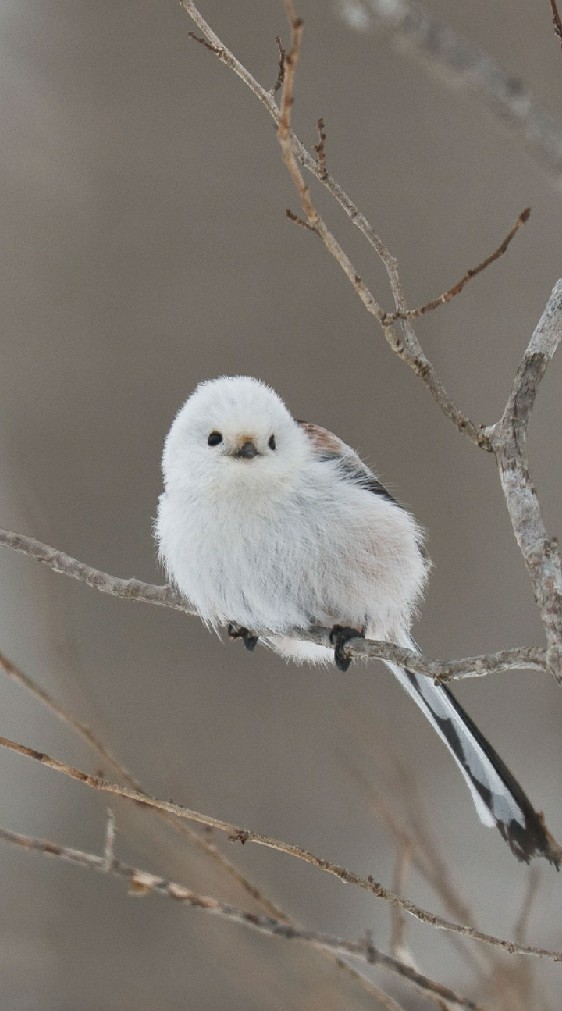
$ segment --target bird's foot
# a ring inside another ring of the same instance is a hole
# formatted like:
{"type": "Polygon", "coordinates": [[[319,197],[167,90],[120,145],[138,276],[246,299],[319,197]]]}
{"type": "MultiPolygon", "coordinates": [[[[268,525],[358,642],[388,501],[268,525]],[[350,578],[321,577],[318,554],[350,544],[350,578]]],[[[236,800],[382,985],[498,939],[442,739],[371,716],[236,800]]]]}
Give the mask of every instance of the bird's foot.
{"type": "Polygon", "coordinates": [[[359,637],[364,639],[364,631],[355,628],[346,626],[334,625],[329,636],[331,644],[335,647],[334,654],[335,663],[338,669],[343,672],[347,671],[351,663],[351,659],[346,650],[346,645],[351,639],[359,637]]]}
{"type": "Polygon", "coordinates": [[[235,623],[231,622],[228,625],[228,635],[230,639],[234,640],[242,637],[245,646],[248,651],[253,652],[258,641],[258,636],[254,635],[246,628],[235,623]]]}

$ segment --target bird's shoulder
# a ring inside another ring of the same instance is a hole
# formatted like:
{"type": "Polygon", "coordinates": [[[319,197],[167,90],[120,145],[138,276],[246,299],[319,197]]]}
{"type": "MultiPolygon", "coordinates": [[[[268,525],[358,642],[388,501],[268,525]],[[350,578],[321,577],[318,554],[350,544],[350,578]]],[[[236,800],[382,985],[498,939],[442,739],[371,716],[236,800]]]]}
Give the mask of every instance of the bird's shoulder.
{"type": "Polygon", "coordinates": [[[314,452],[319,461],[332,461],[337,463],[342,479],[362,487],[366,490],[381,497],[394,504],[398,505],[395,499],[353,449],[337,436],[321,426],[297,418],[297,423],[307,436],[314,452]]]}

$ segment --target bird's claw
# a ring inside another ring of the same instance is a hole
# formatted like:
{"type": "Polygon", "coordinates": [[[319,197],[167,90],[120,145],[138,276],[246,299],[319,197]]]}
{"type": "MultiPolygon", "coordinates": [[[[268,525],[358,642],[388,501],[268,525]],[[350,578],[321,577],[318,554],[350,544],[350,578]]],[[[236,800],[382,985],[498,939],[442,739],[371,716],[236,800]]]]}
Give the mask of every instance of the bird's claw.
{"type": "Polygon", "coordinates": [[[253,652],[258,641],[258,637],[250,632],[247,628],[237,625],[236,623],[230,622],[228,625],[228,635],[230,639],[234,640],[239,638],[243,639],[245,648],[249,651],[253,652]]]}
{"type": "Polygon", "coordinates": [[[346,626],[334,625],[330,633],[329,637],[331,644],[335,647],[334,654],[335,663],[338,669],[343,672],[347,671],[351,663],[351,657],[347,654],[346,645],[351,639],[359,637],[364,638],[364,632],[355,628],[346,626]]]}

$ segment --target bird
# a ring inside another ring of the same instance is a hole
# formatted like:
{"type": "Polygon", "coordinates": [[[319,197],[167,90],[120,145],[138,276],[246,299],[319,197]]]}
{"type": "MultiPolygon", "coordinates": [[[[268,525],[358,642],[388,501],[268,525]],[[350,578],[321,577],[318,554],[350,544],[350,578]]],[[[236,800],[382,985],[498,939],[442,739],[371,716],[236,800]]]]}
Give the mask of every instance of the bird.
{"type": "MultiPolygon", "coordinates": [[[[201,382],[179,410],[165,440],[162,462],[164,490],[159,499],[155,528],[159,556],[169,580],[191,604],[209,629],[227,628],[232,638],[242,637],[249,651],[260,641],[285,658],[299,663],[334,664],[344,672],[351,662],[346,647],[352,637],[362,636],[418,650],[410,629],[420,604],[430,568],[421,527],[349,445],[321,426],[294,418],[279,395],[261,380],[248,376],[224,376],[201,382]],[[319,626],[330,629],[331,647],[299,638],[298,631],[319,626]]],[[[562,851],[510,771],[447,687],[390,661],[385,662],[405,690],[417,704],[452,755],[469,789],[481,823],[497,828],[519,861],[543,856],[559,869],[562,851]]]]}

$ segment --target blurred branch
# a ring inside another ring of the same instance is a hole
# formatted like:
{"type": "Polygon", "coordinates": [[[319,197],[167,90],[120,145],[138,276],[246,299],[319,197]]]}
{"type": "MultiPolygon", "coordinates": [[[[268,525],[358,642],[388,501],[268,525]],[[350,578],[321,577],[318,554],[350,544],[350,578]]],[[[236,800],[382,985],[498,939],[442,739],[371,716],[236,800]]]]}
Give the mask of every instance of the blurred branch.
{"type": "Polygon", "coordinates": [[[521,944],[486,933],[469,926],[449,921],[437,914],[425,910],[409,900],[401,897],[374,880],[370,874],[366,879],[356,873],[300,847],[227,822],[172,802],[158,799],[125,786],[108,782],[100,777],[87,773],[29,747],[0,736],[0,747],[30,759],[102,793],[121,797],[143,807],[157,809],[182,819],[202,824],[228,835],[229,840],[243,844],[252,843],[303,861],[347,884],[351,884],[403,910],[418,920],[433,927],[468,937],[512,954],[525,954],[558,962],[562,960],[562,951],[521,944]]]}
{"type": "Polygon", "coordinates": [[[367,964],[381,966],[412,983],[423,992],[427,991],[470,1011],[486,1011],[483,1007],[432,980],[374,947],[370,941],[363,940],[355,942],[332,935],[296,927],[271,917],[256,914],[196,893],[182,885],[114,859],[108,864],[106,857],[63,846],[48,840],[34,838],[0,828],[0,838],[7,843],[89,869],[122,878],[128,882],[130,895],[141,895],[155,893],[218,916],[222,919],[239,924],[268,935],[303,942],[314,948],[326,950],[335,955],[358,958],[367,964]]]}
{"type": "MultiPolygon", "coordinates": [[[[92,748],[104,764],[109,766],[131,788],[141,794],[147,793],[141,783],[136,779],[93,731],[53,700],[51,696],[28,675],[19,668],[0,652],[0,667],[9,678],[32,694],[41,704],[67,725],[92,748]]],[[[208,838],[195,832],[191,827],[164,811],[156,810],[157,814],[179,834],[191,844],[208,856],[270,914],[280,919],[290,919],[260,889],[246,878],[238,869],[208,838]]],[[[108,817],[108,833],[110,830],[110,821],[108,817]]]]}
{"type": "MultiPolygon", "coordinates": [[[[430,659],[415,651],[394,644],[357,637],[346,644],[349,657],[363,657],[393,661],[415,672],[446,682],[452,680],[483,676],[512,669],[531,669],[544,671],[546,667],[546,651],[538,647],[519,647],[490,654],[448,661],[430,659]]],[[[73,558],[65,553],[27,536],[0,528],[0,545],[19,551],[47,565],[55,571],[77,579],[104,593],[131,600],[169,607],[193,616],[198,613],[172,587],[145,583],[135,579],[125,579],[107,574],[73,558]]],[[[289,629],[283,634],[330,648],[330,629],[318,626],[307,629],[289,629]]],[[[79,732],[86,736],[92,733],[82,727],[79,732]]],[[[9,673],[5,659],[0,664],[9,673]]],[[[262,638],[267,638],[267,632],[261,631],[262,638]]],[[[19,678],[24,683],[26,675],[19,678]]]]}
{"type": "Polygon", "coordinates": [[[562,685],[562,571],[557,541],[548,536],[542,517],[538,497],[530,476],[527,449],[527,427],[541,380],[562,338],[562,279],[555,285],[545,309],[531,338],[517,373],[505,409],[499,422],[487,430],[496,458],[507,507],[515,536],[533,586],[535,598],[545,630],[547,643],[547,667],[562,685]]]}
{"type": "MultiPolygon", "coordinates": [[[[140,783],[136,780],[93,731],[54,701],[46,691],[0,652],[0,667],[10,679],[28,691],[43,705],[76,733],[132,788],[142,794],[146,792],[140,783]]],[[[194,831],[190,826],[164,811],[154,809],[156,813],[179,834],[211,859],[270,915],[287,923],[293,923],[291,918],[225,856],[209,838],[194,831]]],[[[376,997],[382,1004],[387,995],[355,969],[340,959],[336,958],[338,969],[343,972],[365,991],[376,997]]],[[[112,812],[108,810],[106,838],[106,857],[112,850],[114,840],[115,824],[112,812]]],[[[332,955],[326,950],[325,956],[333,960],[332,955]]]]}
{"type": "Polygon", "coordinates": [[[493,56],[473,48],[448,25],[440,24],[430,16],[422,5],[411,0],[339,0],[338,7],[342,19],[353,29],[363,32],[379,28],[402,56],[420,58],[425,68],[454,92],[466,90],[480,97],[502,123],[510,127],[512,131],[525,145],[540,164],[554,175],[557,183],[562,182],[562,128],[538,103],[529,89],[525,87],[521,80],[500,65],[493,56]]]}

